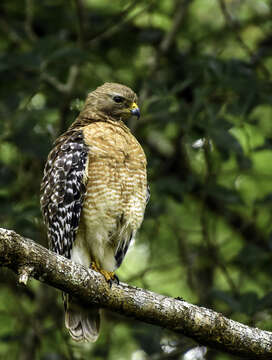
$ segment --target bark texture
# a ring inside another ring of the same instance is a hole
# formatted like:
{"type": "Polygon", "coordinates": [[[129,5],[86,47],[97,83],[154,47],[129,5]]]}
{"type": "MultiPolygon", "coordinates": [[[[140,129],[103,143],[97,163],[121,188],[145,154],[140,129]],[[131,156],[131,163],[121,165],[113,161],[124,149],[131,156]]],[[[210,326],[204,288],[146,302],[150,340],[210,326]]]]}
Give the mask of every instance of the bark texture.
{"type": "Polygon", "coordinates": [[[227,318],[221,314],[206,308],[190,304],[182,300],[171,298],[142,289],[130,286],[124,283],[113,284],[111,288],[101,275],[52,252],[31,240],[24,238],[12,231],[0,228],[0,266],[5,266],[16,272],[19,276],[19,281],[26,284],[29,276],[78,297],[84,304],[95,304],[119,313],[142,321],[160,326],[192,338],[202,344],[249,359],[272,359],[272,333],[247,326],[227,318]]]}

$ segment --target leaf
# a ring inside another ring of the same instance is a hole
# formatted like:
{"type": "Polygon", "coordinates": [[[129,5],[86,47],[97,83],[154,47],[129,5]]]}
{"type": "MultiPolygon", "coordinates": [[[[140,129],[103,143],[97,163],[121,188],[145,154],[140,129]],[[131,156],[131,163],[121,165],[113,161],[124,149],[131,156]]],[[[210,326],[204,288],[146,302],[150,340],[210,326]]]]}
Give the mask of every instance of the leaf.
{"type": "Polygon", "coordinates": [[[228,131],[222,127],[218,128],[215,127],[210,129],[209,134],[210,136],[217,148],[224,157],[226,159],[229,157],[230,153],[235,153],[241,156],[243,154],[243,150],[240,144],[236,138],[228,131]]]}

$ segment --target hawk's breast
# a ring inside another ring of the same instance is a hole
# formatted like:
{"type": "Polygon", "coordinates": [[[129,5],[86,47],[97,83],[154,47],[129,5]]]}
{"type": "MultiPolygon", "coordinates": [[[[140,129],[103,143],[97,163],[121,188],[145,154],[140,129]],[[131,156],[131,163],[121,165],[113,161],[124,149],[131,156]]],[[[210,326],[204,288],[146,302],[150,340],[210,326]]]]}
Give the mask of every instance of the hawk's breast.
{"type": "Polygon", "coordinates": [[[87,173],[87,191],[84,206],[84,214],[88,217],[88,221],[103,221],[107,227],[116,227],[116,219],[122,217],[127,224],[133,229],[137,230],[141,224],[145,208],[146,200],[146,160],[145,155],[140,145],[136,139],[124,125],[120,126],[114,123],[98,122],[85,127],[83,131],[84,135],[84,140],[89,149],[89,159],[87,173]]]}

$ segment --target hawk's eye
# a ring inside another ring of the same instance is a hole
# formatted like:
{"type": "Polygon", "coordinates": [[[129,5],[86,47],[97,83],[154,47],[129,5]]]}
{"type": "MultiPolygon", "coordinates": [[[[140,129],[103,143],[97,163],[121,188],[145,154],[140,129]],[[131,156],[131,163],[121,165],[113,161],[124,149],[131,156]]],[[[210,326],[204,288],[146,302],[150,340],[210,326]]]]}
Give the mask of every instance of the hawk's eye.
{"type": "Polygon", "coordinates": [[[114,96],[113,99],[116,103],[120,103],[124,101],[124,98],[120,96],[114,96]]]}

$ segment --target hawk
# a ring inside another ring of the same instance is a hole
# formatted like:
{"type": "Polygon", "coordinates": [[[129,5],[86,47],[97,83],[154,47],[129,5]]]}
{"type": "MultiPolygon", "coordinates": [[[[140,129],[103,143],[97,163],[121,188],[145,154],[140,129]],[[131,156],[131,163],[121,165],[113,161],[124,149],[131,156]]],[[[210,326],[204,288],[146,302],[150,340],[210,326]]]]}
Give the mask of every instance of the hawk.
{"type": "MultiPolygon", "coordinates": [[[[49,246],[51,250],[70,259],[75,262],[94,269],[104,275],[105,279],[110,283],[116,279],[114,272],[121,264],[125,256],[129,246],[142,222],[148,197],[148,190],[146,174],[146,159],[143,149],[124,122],[132,115],[140,116],[136,94],[129,88],[123,85],[115,83],[106,83],[88,94],[82,111],[67,131],[56,140],[46,162],[41,188],[41,208],[48,235],[49,246]]],[[[95,307],[86,308],[81,305],[71,296],[64,294],[65,324],[72,338],[77,341],[97,341],[100,323],[99,309],[95,307]]]]}

